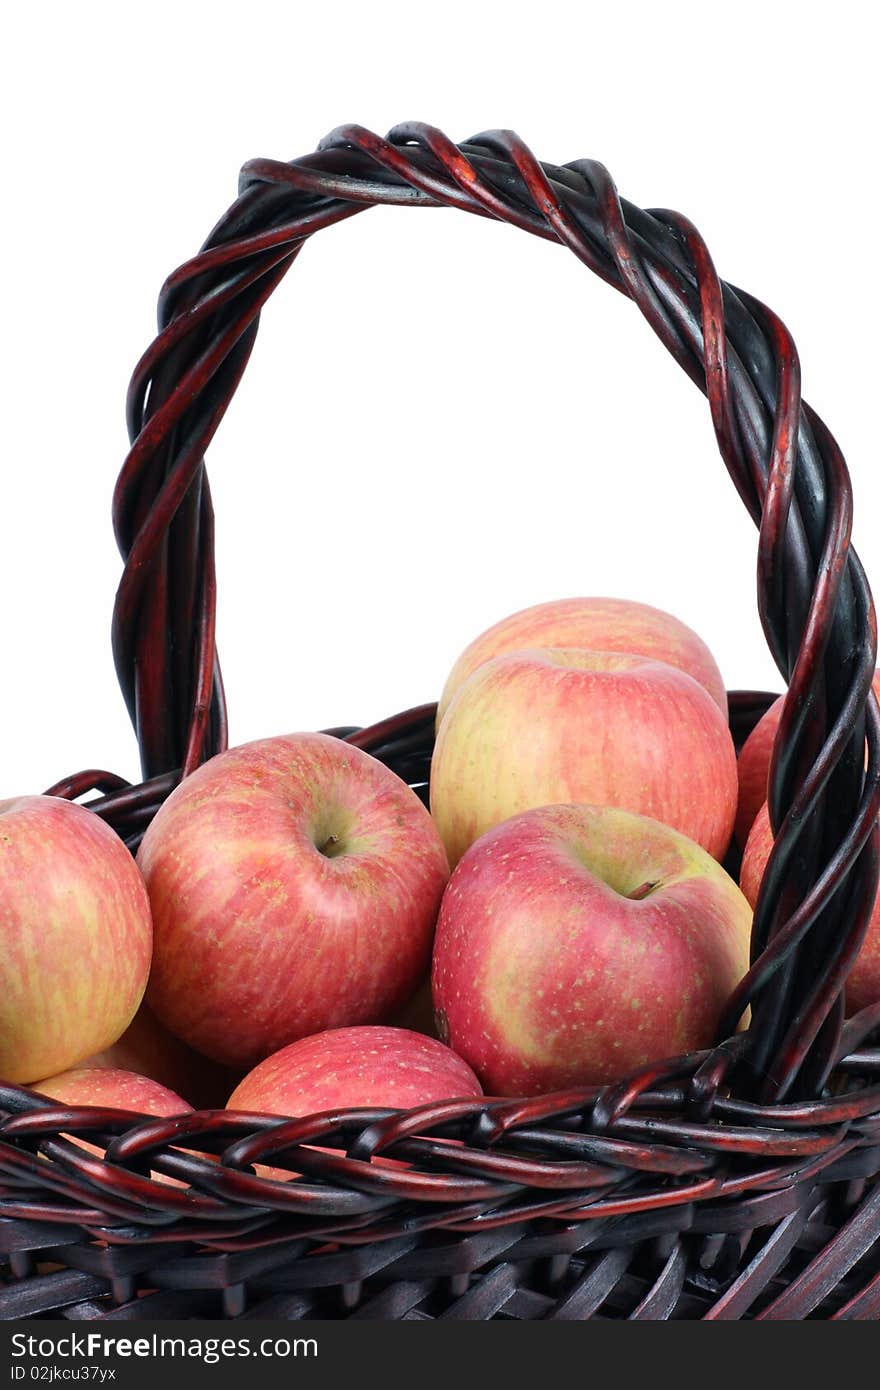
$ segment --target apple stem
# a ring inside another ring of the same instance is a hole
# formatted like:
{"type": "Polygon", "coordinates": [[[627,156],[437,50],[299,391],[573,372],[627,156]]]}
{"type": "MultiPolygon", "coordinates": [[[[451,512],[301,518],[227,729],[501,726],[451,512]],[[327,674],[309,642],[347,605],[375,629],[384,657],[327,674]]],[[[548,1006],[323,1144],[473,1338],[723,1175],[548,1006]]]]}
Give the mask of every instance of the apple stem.
{"type": "Polygon", "coordinates": [[[637,901],[642,900],[648,896],[660,885],[657,881],[646,881],[626,896],[630,899],[637,901]]]}
{"type": "Polygon", "coordinates": [[[340,836],[334,834],[330,834],[323,844],[318,846],[319,852],[327,857],[332,857],[332,850],[338,845],[340,836]]]}

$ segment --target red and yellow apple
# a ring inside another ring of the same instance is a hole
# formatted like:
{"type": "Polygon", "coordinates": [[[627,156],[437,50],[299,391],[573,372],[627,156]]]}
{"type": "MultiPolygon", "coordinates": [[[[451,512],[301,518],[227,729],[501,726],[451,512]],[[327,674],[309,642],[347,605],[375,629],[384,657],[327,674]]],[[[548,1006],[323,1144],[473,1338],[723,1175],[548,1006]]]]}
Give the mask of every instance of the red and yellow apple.
{"type": "Polygon", "coordinates": [[[699,636],[674,616],[645,604],[621,599],[596,597],[565,599],[538,604],[504,618],[475,639],[460,656],[447,680],[438,707],[438,725],[456,692],[477,668],[499,655],[528,648],[574,648],[645,655],[685,671],[707,689],[726,719],[727,701],[724,681],[711,653],[699,636]]]}
{"type": "Polygon", "coordinates": [[[407,1109],[436,1101],[481,1096],[481,1087],[471,1068],[449,1048],[437,1040],[405,1029],[385,1026],[364,1026],[332,1030],[297,1041],[264,1060],[240,1082],[230,1097],[227,1108],[298,1117],[341,1108],[366,1107],[407,1109]]]}
{"type": "Polygon", "coordinates": [[[433,993],[441,1037],[473,1067],[488,1094],[531,1095],[562,1088],[610,1083],[654,1060],[710,1046],[727,999],[748,968],[751,909],[734,882],[705,850],[664,824],[617,809],[578,805],[543,807],[521,814],[492,829],[469,849],[453,873],[440,907],[433,961],[433,993]]]}
{"type": "Polygon", "coordinates": [[[225,1064],[248,1067],[292,1041],[328,1028],[385,1020],[410,996],[427,967],[438,906],[449,873],[444,849],[432,820],[414,792],[376,759],[336,738],[320,734],[295,734],[242,745],[210,760],[174,791],[149,827],[138,854],[154,913],[155,947],[147,1000],[163,1024],[195,1049],[225,1064]]]}
{"type": "Polygon", "coordinates": [[[141,1002],[150,966],[152,931],[149,904],[142,878],[121,839],[97,816],[80,806],[55,797],[29,796],[0,802],[0,1078],[27,1083],[68,1068],[109,1045],[125,1030],[141,1002]]]}
{"type": "Polygon", "coordinates": [[[716,703],[692,677],[672,666],[642,656],[571,649],[536,649],[504,654],[480,666],[458,690],[440,726],[432,762],[430,801],[452,867],[480,834],[516,813],[545,804],[578,803],[614,806],[658,819],[692,838],[718,859],[726,852],[733,826],[737,794],[736,756],[728,726],[716,703]]]}
{"type": "MultiPolygon", "coordinates": [[[[126,1110],[141,1114],[160,1117],[177,1116],[192,1112],[192,1106],[180,1096],[151,1079],[124,1069],[101,1067],[80,1067],[36,1083],[32,1089],[69,1106],[88,1106],[126,1110]]],[[[103,1157],[104,1149],[78,1136],[64,1135],[72,1142],[95,1156],[103,1157]]],[[[151,1178],[175,1187],[186,1187],[184,1182],[153,1170],[151,1178]]]]}
{"type": "MultiPolygon", "coordinates": [[[[845,996],[847,1013],[852,1014],[867,1006],[880,1002],[880,893],[874,903],[866,935],[846,982],[845,996]]],[[[773,843],[768,807],[766,801],[757,814],[747,840],[741,867],[740,885],[753,910],[756,905],[761,882],[773,843]]]]}
{"type": "Polygon", "coordinates": [[[90,1106],[121,1109],[160,1117],[177,1115],[190,1112],[193,1107],[180,1096],[152,1079],[124,1069],[103,1067],[79,1067],[38,1082],[32,1088],[38,1092],[71,1106],[90,1106]]]}
{"type": "MultiPolygon", "coordinates": [[[[735,830],[736,842],[744,849],[751,828],[760,809],[768,797],[768,780],[773,744],[780,721],[784,698],[780,696],[768,709],[756,725],[742,747],[738,761],[738,774],[739,788],[735,830]]],[[[880,670],[875,675],[872,683],[875,696],[880,700],[880,670]]]]}
{"type": "Polygon", "coordinates": [[[779,697],[768,709],[755,726],[742,746],[738,759],[738,800],[735,824],[735,839],[741,849],[745,846],[751,827],[768,794],[768,776],[773,744],[778,726],[784,697],[779,697]]]}

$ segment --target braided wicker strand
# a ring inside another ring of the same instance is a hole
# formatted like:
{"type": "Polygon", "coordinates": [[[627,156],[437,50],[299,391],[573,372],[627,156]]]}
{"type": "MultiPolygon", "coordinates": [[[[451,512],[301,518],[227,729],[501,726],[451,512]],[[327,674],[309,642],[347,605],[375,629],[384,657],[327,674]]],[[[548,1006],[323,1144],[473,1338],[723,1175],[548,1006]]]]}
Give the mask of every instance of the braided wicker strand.
{"type": "Polygon", "coordinates": [[[801,1318],[816,1311],[839,1318],[876,1316],[880,1278],[880,1195],[862,1181],[880,1165],[877,1116],[880,1085],[845,1098],[770,1108],[716,1097],[705,1121],[681,1121],[688,1080],[703,1058],[666,1063],[614,1095],[580,1091],[529,1100],[446,1102],[409,1112],[351,1111],[293,1120],[215,1111],[139,1122],[128,1112],[65,1107],[17,1089],[0,1088],[0,1175],[4,1184],[0,1242],[10,1256],[12,1280],[0,1293],[0,1317],[36,1316],[62,1308],[70,1318],[192,1316],[468,1317],[801,1318]],[[270,1160],[273,1171],[303,1174],[295,1183],[254,1176],[249,1165],[270,1160]],[[107,1146],[106,1160],[94,1158],[60,1135],[75,1135],[107,1146]],[[407,1165],[379,1168],[369,1160],[382,1153],[407,1165]],[[187,1185],[172,1187],[159,1174],[187,1185]]]}
{"type": "MultiPolygon", "coordinates": [[[[758,530],[757,602],[768,644],[788,688],[771,768],[770,811],[776,839],[755,915],[752,968],[731,1002],[715,1049],[657,1063],[614,1087],[520,1100],[451,1102],[408,1112],[350,1111],[291,1120],[214,1110],[161,1121],[117,1111],[65,1108],[16,1086],[0,1090],[0,1317],[91,1317],[671,1318],[880,1318],[880,1102],[880,1004],[843,1023],[842,986],[862,940],[878,884],[880,716],[869,688],[876,660],[876,622],[870,591],[850,541],[852,496],[845,463],[830,432],[801,397],[797,352],[785,327],[765,305],[719,279],[700,233],[676,212],[640,209],[620,199],[606,170],[594,161],[541,165],[513,133],[487,132],[458,147],[431,126],[406,124],[383,138],[354,125],[333,132],[312,155],[287,163],[256,159],[243,168],[239,196],[198,254],[167,279],[159,300],[159,333],[133,374],[127,412],[132,446],[114,492],[114,527],[125,564],[114,611],[113,646],[120,682],[140,742],[144,780],[138,787],[97,768],[57,782],[52,793],[87,801],[132,847],[178,780],[226,746],[226,710],[215,644],[213,513],[203,458],[248,362],[263,306],[311,234],[378,204],[458,208],[560,243],[638,307],[667,349],[707,398],[722,458],[758,530]],[[301,1177],[289,1184],[253,1172],[264,1162],[301,1177]],[[65,1135],[100,1142],[107,1157],[93,1157],[65,1135]],[[734,1031],[745,1006],[752,1008],[748,1031],[734,1031]],[[379,1154],[407,1166],[376,1165],[379,1154]]],[[[332,730],[374,754],[424,795],[433,747],[434,706],[422,706],[367,729],[332,730]]],[[[739,744],[772,698],[742,694],[731,697],[731,727],[739,744]]]]}
{"type": "Polygon", "coordinates": [[[544,167],[510,131],[485,133],[460,148],[431,126],[397,126],[385,140],[359,127],[345,127],[328,136],[314,156],[284,164],[255,159],[242,171],[241,196],[213,231],[203,251],[166,281],[159,301],[160,334],[134,372],[129,399],[130,450],[113,499],[116,534],[126,563],[114,616],[114,648],[120,680],[138,731],[146,778],[188,771],[225,746],[226,719],[214,642],[213,522],[203,456],[245,367],[263,305],[311,234],[377,203],[450,206],[505,221],[566,246],[590,269],[634,301],[668,350],[708,398],[721,454],[743,500],[759,527],[758,606],[770,648],[789,687],[772,767],[771,813],[777,838],[755,917],[753,970],[732,1005],[725,1032],[749,1003],[753,1018],[747,1059],[752,1088],[768,1099],[818,1091],[827,1078],[842,1026],[841,987],[863,937],[877,876],[876,816],[880,805],[880,728],[869,689],[877,652],[874,613],[865,577],[850,546],[851,488],[842,455],[816,414],[801,403],[797,354],[788,331],[771,310],[719,280],[705,244],[689,221],[671,212],[646,213],[620,200],[606,170],[594,161],[544,167]],[[869,745],[868,775],[862,776],[866,731],[869,745]]]}

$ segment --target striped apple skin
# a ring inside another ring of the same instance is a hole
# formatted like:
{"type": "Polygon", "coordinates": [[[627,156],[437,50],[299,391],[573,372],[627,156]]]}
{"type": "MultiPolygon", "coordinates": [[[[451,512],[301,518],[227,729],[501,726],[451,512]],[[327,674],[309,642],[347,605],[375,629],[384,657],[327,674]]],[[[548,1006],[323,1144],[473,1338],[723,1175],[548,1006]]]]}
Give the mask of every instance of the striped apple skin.
{"type": "Polygon", "coordinates": [[[377,760],[338,739],[319,734],[294,734],[243,745],[212,759],[175,790],[149,827],[137,857],[148,887],[155,925],[155,951],[147,1001],[162,1023],[191,1046],[219,1062],[245,1069],[291,1041],[328,1028],[385,1021],[408,998],[427,969],[437,912],[449,871],[442,842],[428,813],[411,789],[377,760]]]}
{"type": "Polygon", "coordinates": [[[405,1029],[387,1026],[365,1026],[333,1030],[300,1040],[264,1060],[240,1082],[228,1101],[229,1109],[283,1114],[293,1117],[350,1107],[411,1108],[436,1101],[481,1096],[482,1090],[473,1070],[447,1046],[435,1039],[405,1029]]]}
{"type": "Polygon", "coordinates": [[[475,1070],[488,1095],[528,1095],[616,1081],[654,1061],[711,1046],[728,996],[748,969],[751,910],[743,894],[718,863],[692,841],[656,821],[612,808],[562,805],[534,809],[493,828],[468,850],[452,875],[441,906],[434,949],[432,987],[440,1034],[475,1070]]]}
{"type": "Polygon", "coordinates": [[[431,808],[453,866],[480,834],[511,816],[541,805],[576,803],[613,806],[659,820],[693,839],[717,859],[723,858],[731,837],[737,801],[737,757],[728,725],[713,699],[693,677],[665,663],[634,654],[541,648],[509,653],[484,664],[459,688],[439,728],[431,770],[431,808]]]}
{"type": "Polygon", "coordinates": [[[517,650],[540,647],[573,648],[634,653],[665,662],[689,674],[708,691],[726,719],[727,697],[722,675],[709,648],[691,628],[672,615],[645,603],[610,597],[575,597],[540,603],[503,618],[471,642],[455,664],[446,683],[438,707],[438,727],[458,688],[482,665],[500,655],[517,650]]]}
{"type": "Polygon", "coordinates": [[[188,1113],[193,1107],[177,1093],[148,1077],[125,1069],[104,1067],[79,1067],[36,1083],[33,1090],[71,1106],[110,1107],[162,1117],[188,1113]]]}
{"type": "Polygon", "coordinates": [[[114,1043],[133,1018],[145,990],[150,964],[153,930],[144,882],[122,840],[102,821],[86,809],[56,797],[33,796],[0,802],[0,1077],[26,1083],[66,1069],[114,1043]]]}

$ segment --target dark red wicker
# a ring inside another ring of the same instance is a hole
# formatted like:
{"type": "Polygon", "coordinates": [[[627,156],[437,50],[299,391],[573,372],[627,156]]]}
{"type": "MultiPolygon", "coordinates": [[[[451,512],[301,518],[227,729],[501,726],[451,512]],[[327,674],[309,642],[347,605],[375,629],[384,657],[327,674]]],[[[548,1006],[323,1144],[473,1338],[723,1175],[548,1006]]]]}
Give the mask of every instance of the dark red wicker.
{"type": "MultiPolygon", "coordinates": [[[[225,703],[214,643],[213,515],[203,458],[248,362],[263,305],[313,232],[379,204],[456,207],[558,242],[635,303],[677,361],[708,398],[722,459],[759,530],[758,603],[767,640],[788,690],[771,773],[771,816],[777,836],[755,916],[753,962],[713,1052],[661,1062],[621,1086],[534,1099],[451,1103],[408,1113],[354,1111],[290,1121],[216,1111],[164,1121],[52,1104],[19,1087],[0,1087],[0,1317],[145,1318],[149,1317],[875,1319],[880,1310],[880,1005],[845,1022],[841,992],[877,893],[880,725],[870,685],[876,658],[875,612],[851,539],[851,486],[838,445],[800,394],[797,353],[784,324],[760,302],[718,279],[705,244],[685,217],[620,201],[606,169],[592,161],[543,166],[511,132],[485,133],[459,147],[434,128],[410,123],[381,138],[356,126],[337,130],[310,156],[287,163],[255,159],[242,170],[240,195],[197,256],[169,277],[159,299],[160,333],[135,370],[128,405],[132,447],[115,489],[114,522],[125,565],[112,628],[116,666],[142,750],[142,785],[93,769],[55,785],[54,794],[87,801],[134,848],[157,807],[179,779],[226,745],[225,703]],[[286,1184],[253,1174],[267,1160],[304,1178],[286,1184]],[[96,1159],[61,1135],[97,1136],[107,1155],[96,1159]],[[746,1002],[753,1012],[747,1033],[731,1032],[746,1002]],[[380,1152],[407,1160],[405,1169],[370,1162],[380,1152]],[[184,1181],[181,1187],[151,1179],[151,1170],[184,1181]]],[[[425,705],[368,730],[338,730],[423,790],[429,777],[434,707],[425,705]]],[[[770,697],[733,697],[732,726],[741,740],[770,697]]]]}

